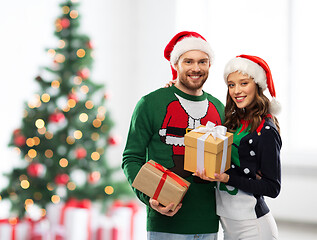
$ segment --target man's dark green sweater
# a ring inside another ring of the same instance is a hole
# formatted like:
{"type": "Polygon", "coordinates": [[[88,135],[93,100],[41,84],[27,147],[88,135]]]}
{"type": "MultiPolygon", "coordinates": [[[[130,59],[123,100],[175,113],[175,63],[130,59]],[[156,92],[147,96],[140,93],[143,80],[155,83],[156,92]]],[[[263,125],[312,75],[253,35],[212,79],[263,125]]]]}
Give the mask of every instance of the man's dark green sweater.
{"type": "Polygon", "coordinates": [[[172,217],[162,215],[149,206],[149,197],[137,190],[133,189],[139,199],[147,205],[147,230],[152,231],[183,234],[191,234],[214,233],[218,231],[219,218],[216,214],[215,191],[215,184],[210,182],[204,182],[183,169],[184,149],[184,134],[189,130],[205,124],[209,121],[213,122],[219,125],[223,122],[224,116],[224,106],[218,99],[205,92],[200,96],[196,96],[188,95],[173,86],[172,87],[159,89],[143,97],[137,104],[132,117],[125,149],[123,155],[123,160],[122,167],[129,182],[131,185],[141,166],[151,159],[171,170],[184,178],[191,183],[191,184],[183,200],[181,209],[172,217]]]}

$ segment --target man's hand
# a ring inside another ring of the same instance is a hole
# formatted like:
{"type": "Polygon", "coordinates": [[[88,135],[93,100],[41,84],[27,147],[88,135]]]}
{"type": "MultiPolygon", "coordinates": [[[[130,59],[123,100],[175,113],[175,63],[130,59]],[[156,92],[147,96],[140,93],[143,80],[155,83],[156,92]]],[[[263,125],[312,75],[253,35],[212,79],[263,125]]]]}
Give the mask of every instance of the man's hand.
{"type": "Polygon", "coordinates": [[[176,209],[174,211],[170,210],[173,208],[174,204],[175,203],[170,203],[169,205],[165,207],[158,202],[158,201],[151,198],[150,198],[149,202],[151,207],[155,210],[163,215],[169,216],[173,216],[178,212],[182,205],[181,203],[177,205],[176,209]]]}

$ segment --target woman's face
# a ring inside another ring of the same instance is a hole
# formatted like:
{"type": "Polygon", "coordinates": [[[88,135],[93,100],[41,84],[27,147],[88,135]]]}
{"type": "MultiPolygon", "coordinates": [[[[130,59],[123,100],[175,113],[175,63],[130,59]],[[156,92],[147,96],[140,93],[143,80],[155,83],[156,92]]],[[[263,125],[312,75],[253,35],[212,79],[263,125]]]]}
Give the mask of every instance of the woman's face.
{"type": "Polygon", "coordinates": [[[230,74],[229,74],[228,78],[227,78],[229,94],[233,101],[234,101],[238,108],[242,109],[243,108],[247,108],[254,100],[256,92],[257,86],[253,79],[248,76],[238,72],[234,72],[230,74]]]}

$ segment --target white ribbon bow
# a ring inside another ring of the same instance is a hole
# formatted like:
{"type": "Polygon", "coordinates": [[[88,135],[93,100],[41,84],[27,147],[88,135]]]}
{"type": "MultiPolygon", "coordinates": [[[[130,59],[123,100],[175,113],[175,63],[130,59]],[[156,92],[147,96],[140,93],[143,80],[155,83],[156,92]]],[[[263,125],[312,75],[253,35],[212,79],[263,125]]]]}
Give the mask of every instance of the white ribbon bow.
{"type": "Polygon", "coordinates": [[[227,128],[224,126],[220,126],[222,125],[215,126],[217,125],[211,122],[209,120],[206,125],[206,126],[194,129],[193,132],[206,133],[202,136],[204,136],[204,140],[206,140],[209,135],[212,135],[215,140],[216,140],[217,137],[221,139],[224,139],[223,136],[226,136],[227,128]]]}
{"type": "Polygon", "coordinates": [[[204,133],[204,135],[198,138],[197,141],[197,171],[202,172],[204,168],[204,150],[205,140],[209,137],[207,136],[212,135],[215,141],[217,137],[223,140],[224,140],[223,151],[221,167],[220,173],[224,173],[227,159],[228,137],[226,137],[227,128],[224,126],[219,126],[221,125],[215,126],[217,125],[211,122],[209,120],[206,125],[206,126],[194,129],[193,132],[204,133]]]}

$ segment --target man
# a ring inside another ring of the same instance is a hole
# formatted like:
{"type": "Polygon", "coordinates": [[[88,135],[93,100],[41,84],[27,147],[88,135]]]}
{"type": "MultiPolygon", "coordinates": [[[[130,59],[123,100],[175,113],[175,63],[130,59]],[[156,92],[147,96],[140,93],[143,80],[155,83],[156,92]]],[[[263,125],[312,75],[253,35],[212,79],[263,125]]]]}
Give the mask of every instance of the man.
{"type": "Polygon", "coordinates": [[[209,69],[213,59],[213,53],[208,43],[202,36],[195,32],[179,32],[167,45],[164,52],[165,58],[171,62],[173,77],[177,81],[173,87],[159,89],[143,97],[137,104],[133,114],[123,157],[122,167],[130,185],[140,169],[147,161],[151,159],[171,170],[191,183],[189,188],[182,202],[172,212],[173,202],[166,207],[161,205],[155,200],[150,198],[141,192],[133,188],[138,198],[147,205],[147,228],[149,240],[190,239],[216,240],[219,222],[215,210],[215,183],[208,183],[192,175],[192,173],[184,170],[184,136],[186,132],[210,121],[220,125],[223,121],[224,107],[220,101],[202,90],[204,84],[208,77],[209,69]]]}

